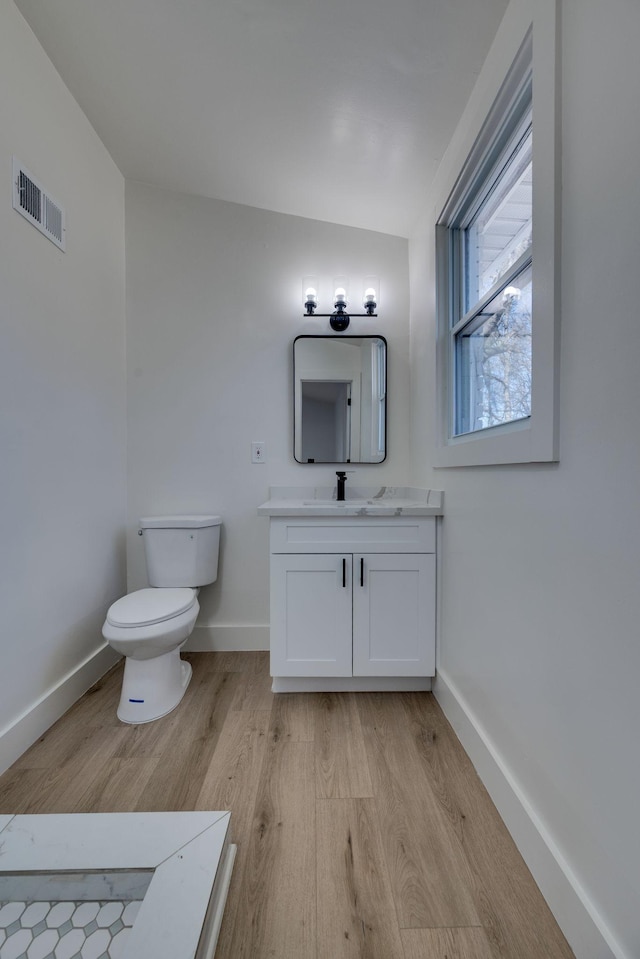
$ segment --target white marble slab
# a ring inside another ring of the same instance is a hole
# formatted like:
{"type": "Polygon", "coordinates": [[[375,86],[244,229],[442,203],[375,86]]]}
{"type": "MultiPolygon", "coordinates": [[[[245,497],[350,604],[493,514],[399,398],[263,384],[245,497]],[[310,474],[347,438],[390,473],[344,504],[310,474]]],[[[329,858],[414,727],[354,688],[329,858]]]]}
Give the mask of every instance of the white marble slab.
{"type": "Polygon", "coordinates": [[[438,516],[444,513],[444,491],[409,487],[360,487],[347,485],[344,502],[335,499],[335,489],[331,487],[271,487],[269,499],[258,507],[258,514],[268,516],[402,516],[438,516]]]}
{"type": "Polygon", "coordinates": [[[154,868],[181,847],[222,819],[229,816],[229,812],[195,812],[191,813],[140,813],[23,815],[15,816],[10,824],[0,835],[0,870],[11,871],[18,868],[22,871],[39,870],[46,850],[47,871],[121,870],[125,869],[154,868]]]}
{"type": "Polygon", "coordinates": [[[11,820],[16,817],[9,815],[0,815],[0,833],[8,826],[11,820]]]}
{"type": "Polygon", "coordinates": [[[127,891],[119,885],[122,870],[135,870],[137,874],[152,870],[152,877],[135,923],[125,945],[122,959],[208,959],[212,956],[228,888],[235,849],[229,842],[230,812],[196,812],[191,813],[145,813],[58,815],[4,817],[0,822],[0,876],[21,875],[24,879],[28,873],[49,874],[54,884],[64,879],[62,873],[98,872],[108,886],[110,870],[114,872],[112,893],[118,898],[127,891]]]}
{"type": "Polygon", "coordinates": [[[68,873],[70,872],[48,873],[0,872],[0,901],[57,901],[143,900],[154,874],[154,870],[136,870],[68,873]]]}

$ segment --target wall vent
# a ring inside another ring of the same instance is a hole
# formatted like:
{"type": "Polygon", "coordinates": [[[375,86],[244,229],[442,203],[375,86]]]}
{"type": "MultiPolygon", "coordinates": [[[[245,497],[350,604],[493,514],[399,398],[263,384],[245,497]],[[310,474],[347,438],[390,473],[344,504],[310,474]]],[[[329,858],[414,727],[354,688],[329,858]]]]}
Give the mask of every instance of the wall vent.
{"type": "Polygon", "coordinates": [[[13,208],[35,226],[49,239],[64,252],[66,247],[65,240],[66,229],[64,209],[51,196],[21,163],[14,156],[13,161],[13,208]]]}

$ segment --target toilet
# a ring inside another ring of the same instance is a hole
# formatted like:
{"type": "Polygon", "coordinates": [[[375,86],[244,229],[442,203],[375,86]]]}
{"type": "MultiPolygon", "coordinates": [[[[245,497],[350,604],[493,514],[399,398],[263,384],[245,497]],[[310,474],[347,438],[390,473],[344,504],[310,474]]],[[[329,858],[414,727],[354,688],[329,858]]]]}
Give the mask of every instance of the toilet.
{"type": "Polygon", "coordinates": [[[117,600],[109,608],[102,632],[111,647],[126,657],[122,690],[117,715],[122,722],[133,724],[150,722],[171,712],[181,701],[191,678],[191,665],[180,658],[180,650],[193,630],[199,612],[198,595],[200,587],[214,582],[217,578],[221,516],[200,514],[141,518],[138,534],[143,537],[150,588],[140,589],[117,600]]]}

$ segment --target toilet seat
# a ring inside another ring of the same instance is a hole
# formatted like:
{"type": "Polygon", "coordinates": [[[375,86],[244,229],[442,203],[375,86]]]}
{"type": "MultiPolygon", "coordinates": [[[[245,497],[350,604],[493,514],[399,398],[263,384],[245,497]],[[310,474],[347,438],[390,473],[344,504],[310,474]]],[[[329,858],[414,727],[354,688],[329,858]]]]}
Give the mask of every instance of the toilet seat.
{"type": "Polygon", "coordinates": [[[150,626],[171,620],[190,610],[197,601],[195,589],[184,587],[147,588],[136,591],[121,598],[111,605],[107,613],[107,624],[119,628],[138,628],[150,626]]]}

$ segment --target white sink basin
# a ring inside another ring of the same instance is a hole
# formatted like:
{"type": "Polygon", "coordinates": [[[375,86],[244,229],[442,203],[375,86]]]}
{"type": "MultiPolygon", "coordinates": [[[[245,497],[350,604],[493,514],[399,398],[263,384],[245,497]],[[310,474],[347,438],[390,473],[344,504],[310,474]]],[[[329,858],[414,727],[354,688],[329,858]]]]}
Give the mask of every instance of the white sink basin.
{"type": "Polygon", "coordinates": [[[272,498],[258,507],[259,515],[276,516],[290,516],[325,517],[325,521],[344,513],[351,517],[415,515],[442,515],[442,491],[385,487],[354,487],[347,491],[347,498],[342,501],[335,500],[335,489],[331,487],[323,488],[277,487],[272,489],[272,498]]]}
{"type": "Polygon", "coordinates": [[[339,508],[348,506],[353,507],[357,507],[371,504],[372,500],[358,499],[353,498],[342,501],[340,501],[333,499],[317,499],[303,500],[302,504],[306,506],[331,507],[335,507],[339,508]]]}

